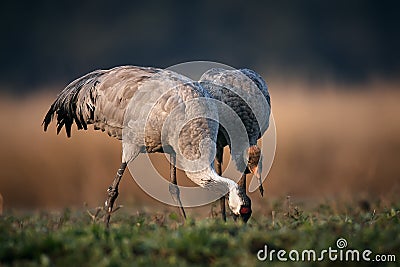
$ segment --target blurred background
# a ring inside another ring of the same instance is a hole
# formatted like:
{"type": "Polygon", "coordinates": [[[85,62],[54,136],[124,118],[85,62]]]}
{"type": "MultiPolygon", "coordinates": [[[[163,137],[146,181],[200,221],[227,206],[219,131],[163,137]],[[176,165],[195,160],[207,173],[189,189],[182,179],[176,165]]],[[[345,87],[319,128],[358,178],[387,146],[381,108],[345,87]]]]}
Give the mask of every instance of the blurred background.
{"type": "MultiPolygon", "coordinates": [[[[120,163],[121,143],[104,134],[91,130],[84,132],[73,131],[71,139],[55,134],[54,123],[46,134],[40,126],[44,116],[57,94],[72,80],[95,69],[104,69],[126,64],[164,68],[181,62],[201,60],[220,62],[237,68],[252,68],[261,74],[269,85],[277,131],[277,149],[274,163],[265,184],[266,194],[262,200],[257,191],[251,195],[256,209],[261,212],[275,199],[283,199],[288,195],[301,201],[318,202],[333,199],[381,199],[398,200],[400,180],[400,64],[399,3],[395,1],[233,1],[203,1],[49,1],[3,1],[0,10],[0,125],[0,193],[3,199],[4,210],[23,209],[61,209],[67,207],[96,207],[105,201],[105,191],[111,182],[120,163]]],[[[127,172],[122,182],[119,203],[136,209],[154,205],[156,210],[167,208],[142,193],[127,172]]],[[[168,164],[155,156],[159,169],[168,172],[168,164]]],[[[183,184],[188,183],[181,172],[177,175],[183,184]]]]}

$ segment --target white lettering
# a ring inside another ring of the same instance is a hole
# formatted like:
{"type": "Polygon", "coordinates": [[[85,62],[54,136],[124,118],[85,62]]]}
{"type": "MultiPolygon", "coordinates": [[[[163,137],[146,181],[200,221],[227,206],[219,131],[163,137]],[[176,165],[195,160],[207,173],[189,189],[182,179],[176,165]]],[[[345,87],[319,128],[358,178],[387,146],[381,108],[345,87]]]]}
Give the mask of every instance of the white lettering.
{"type": "Polygon", "coordinates": [[[270,250],[272,251],[268,254],[270,255],[269,260],[272,261],[273,261],[273,254],[277,251],[273,250],[270,250]]]}
{"type": "Polygon", "coordinates": [[[359,251],[357,250],[347,250],[345,256],[346,261],[359,261],[360,259],[359,251]],[[351,256],[351,260],[349,256],[349,254],[351,256]]]}
{"type": "Polygon", "coordinates": [[[313,250],[303,250],[302,253],[302,261],[316,261],[316,252],[313,250]],[[306,256],[307,254],[307,258],[306,260],[306,256]],[[312,259],[311,257],[312,255],[312,259]]]}
{"type": "Polygon", "coordinates": [[[287,261],[287,258],[285,257],[286,251],[284,250],[279,250],[277,254],[277,259],[280,261],[287,261]]]}
{"type": "Polygon", "coordinates": [[[263,261],[265,261],[267,258],[267,254],[268,248],[266,244],[264,247],[264,249],[260,249],[257,253],[257,256],[258,260],[263,261]]]}
{"type": "Polygon", "coordinates": [[[327,251],[325,248],[324,250],[322,250],[319,259],[318,257],[318,261],[323,261],[324,259],[324,254],[328,252],[327,251]]]}
{"type": "Polygon", "coordinates": [[[299,261],[299,252],[296,250],[291,250],[289,253],[289,259],[292,261],[299,261]],[[294,259],[293,255],[294,253],[296,257],[294,259]]]}
{"type": "Polygon", "coordinates": [[[362,257],[364,261],[370,261],[372,260],[368,257],[372,254],[372,251],[370,250],[364,250],[362,254],[362,257]]]}
{"type": "Polygon", "coordinates": [[[268,249],[268,245],[265,244],[263,249],[260,249],[257,253],[257,257],[259,261],[264,261],[268,260],[272,262],[277,259],[278,261],[285,262],[289,260],[295,262],[301,261],[305,262],[320,261],[326,260],[327,256],[330,261],[342,261],[355,262],[364,261],[368,262],[372,261],[381,262],[396,262],[396,255],[392,254],[376,254],[375,257],[372,257],[373,252],[368,249],[361,251],[354,249],[333,249],[332,247],[328,247],[328,249],[324,249],[320,251],[318,256],[316,250],[312,249],[308,249],[299,251],[295,249],[291,250],[288,253],[285,249],[275,250],[273,249],[269,251],[268,249]]]}
{"type": "Polygon", "coordinates": [[[332,247],[329,247],[328,250],[329,255],[329,259],[332,261],[336,261],[337,259],[337,255],[332,255],[333,253],[337,253],[337,250],[332,249],[332,247]]]}

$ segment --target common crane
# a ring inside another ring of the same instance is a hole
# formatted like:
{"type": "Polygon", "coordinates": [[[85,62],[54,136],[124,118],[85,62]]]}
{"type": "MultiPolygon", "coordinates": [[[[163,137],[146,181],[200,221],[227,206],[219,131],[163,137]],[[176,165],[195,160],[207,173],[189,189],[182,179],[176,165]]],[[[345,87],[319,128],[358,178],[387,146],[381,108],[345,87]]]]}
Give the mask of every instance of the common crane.
{"type": "MultiPolygon", "coordinates": [[[[121,140],[124,131],[128,131],[128,142],[123,142],[122,155],[122,162],[112,183],[107,192],[105,223],[108,227],[114,203],[118,196],[118,187],[127,165],[137,157],[139,153],[148,153],[161,152],[170,154],[171,164],[175,163],[176,152],[180,151],[184,157],[190,160],[196,160],[203,157],[209,161],[205,167],[199,170],[185,170],[187,176],[195,183],[205,188],[224,194],[228,193],[228,204],[234,214],[246,217],[249,210],[249,200],[245,191],[232,180],[222,177],[216,173],[211,164],[212,154],[217,136],[218,122],[200,117],[189,121],[179,134],[178,142],[174,139],[176,134],[175,128],[166,132],[165,143],[161,142],[164,123],[167,117],[173,113],[176,120],[180,120],[192,112],[205,112],[206,106],[202,106],[201,102],[195,107],[189,107],[189,101],[204,97],[209,98],[208,93],[198,84],[185,77],[174,72],[150,67],[121,66],[106,70],[96,70],[81,77],[70,83],[57,97],[44,118],[43,124],[45,132],[54,116],[57,120],[57,135],[64,126],[68,137],[71,137],[71,128],[74,122],[79,130],[86,130],[88,124],[94,124],[94,129],[105,131],[111,136],[121,140]],[[142,123],[145,127],[135,127],[136,123],[144,119],[136,116],[148,107],[146,97],[156,92],[161,87],[167,87],[172,88],[157,96],[158,100],[142,123]],[[125,114],[129,105],[133,105],[138,112],[133,114],[125,114]],[[133,116],[129,124],[124,123],[125,116],[133,116]],[[202,140],[213,140],[204,147],[202,140]],[[151,86],[144,86],[150,82],[151,86]]],[[[177,186],[171,192],[178,201],[184,216],[185,216],[179,196],[179,190],[177,186]]],[[[171,170],[171,182],[176,185],[176,177],[171,170]]],[[[175,165],[170,167],[175,170],[175,165]]]]}
{"type": "MultiPolygon", "coordinates": [[[[262,196],[264,191],[261,178],[262,168],[262,156],[261,149],[257,146],[257,141],[264,133],[268,128],[271,109],[270,97],[266,83],[260,75],[251,69],[229,70],[219,68],[214,68],[205,72],[200,79],[200,84],[210,93],[213,98],[226,104],[238,115],[246,130],[248,139],[249,147],[243,147],[235,152],[231,150],[231,154],[237,168],[242,174],[239,184],[245,191],[246,183],[246,174],[251,173],[255,175],[259,182],[259,190],[262,196]],[[248,160],[244,159],[248,156],[248,160]]],[[[222,175],[223,148],[228,145],[232,149],[232,142],[236,141],[231,139],[224,127],[220,124],[218,133],[215,169],[218,175],[222,175]]],[[[226,221],[225,199],[224,195],[220,200],[222,218],[226,221]]],[[[251,203],[249,204],[250,210],[247,214],[248,218],[246,220],[251,216],[251,203]]]]}

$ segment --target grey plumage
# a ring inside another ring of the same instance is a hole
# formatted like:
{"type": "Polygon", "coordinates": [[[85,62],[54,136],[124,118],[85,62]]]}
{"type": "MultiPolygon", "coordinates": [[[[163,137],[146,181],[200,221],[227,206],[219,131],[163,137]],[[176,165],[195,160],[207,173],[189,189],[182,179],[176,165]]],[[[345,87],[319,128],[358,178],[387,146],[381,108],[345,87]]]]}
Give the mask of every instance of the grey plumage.
{"type": "MultiPolygon", "coordinates": [[[[261,152],[257,145],[257,141],[264,133],[268,129],[271,106],[270,97],[267,85],[261,76],[251,69],[227,70],[219,68],[213,68],[204,73],[200,79],[200,84],[211,94],[213,98],[224,103],[230,107],[239,117],[246,130],[248,141],[248,147],[245,147],[246,143],[240,140],[238,145],[240,149],[232,150],[232,143],[239,140],[232,140],[223,126],[220,124],[218,133],[216,161],[218,166],[222,164],[223,148],[228,145],[231,149],[232,156],[237,168],[240,172],[244,172],[244,178],[242,177],[241,183],[246,185],[245,174],[251,172],[255,174],[259,180],[260,186],[260,192],[263,196],[263,189],[261,179],[261,161],[262,157],[261,152]]],[[[221,165],[217,169],[222,170],[221,165]]],[[[224,205],[222,201],[221,205],[224,205]]]]}
{"type": "MultiPolygon", "coordinates": [[[[205,151],[200,151],[200,144],[203,139],[216,140],[218,124],[214,121],[203,118],[197,118],[188,122],[179,134],[178,142],[176,142],[176,129],[167,130],[165,144],[161,142],[163,127],[168,116],[175,112],[176,120],[188,118],[192,113],[206,112],[208,107],[201,104],[191,106],[187,105],[188,101],[200,98],[209,98],[208,93],[198,84],[185,77],[174,72],[150,67],[122,66],[107,70],[96,70],[77,79],[68,85],[59,95],[46,114],[43,123],[45,132],[55,116],[57,123],[57,134],[64,126],[68,137],[71,137],[71,126],[76,123],[78,130],[87,129],[87,124],[94,124],[94,129],[105,131],[111,136],[121,140],[124,136],[132,137],[128,142],[124,142],[123,150],[122,167],[109,190],[109,198],[106,202],[106,206],[111,205],[110,213],[113,202],[118,194],[118,185],[127,162],[135,159],[138,154],[144,152],[162,152],[166,149],[173,149],[166,151],[170,153],[181,152],[184,157],[191,160],[199,158],[201,153],[206,153],[205,157],[211,158],[213,150],[210,143],[205,151]],[[144,111],[148,108],[146,96],[153,93],[153,86],[156,95],[158,88],[168,86],[159,97],[151,109],[148,117],[134,117],[127,121],[127,117],[141,114],[130,111],[126,114],[129,109],[144,111]],[[133,125],[142,123],[145,128],[131,126],[131,121],[133,125]]],[[[185,171],[188,177],[198,184],[204,187],[211,183],[211,190],[229,192],[231,209],[238,214],[243,201],[241,189],[231,180],[219,176],[212,170],[210,165],[202,171],[198,172],[185,171]]]]}
{"type": "MultiPolygon", "coordinates": [[[[228,105],[240,118],[243,124],[246,129],[250,145],[256,145],[258,140],[267,129],[269,125],[270,105],[270,97],[266,83],[261,76],[252,70],[246,69],[234,70],[216,69],[212,69],[201,75],[200,84],[210,93],[212,97],[228,105]],[[254,113],[256,110],[261,116],[257,118],[254,113]],[[260,96],[265,99],[259,99],[260,96]],[[249,104],[253,106],[251,108],[249,104]]],[[[225,133],[219,137],[218,141],[222,146],[231,145],[228,137],[225,133]]],[[[222,128],[220,130],[225,131],[222,128]]]]}
{"type": "Polygon", "coordinates": [[[122,129],[125,110],[131,98],[143,81],[149,78],[156,73],[160,72],[161,69],[129,66],[124,66],[106,70],[97,70],[87,74],[73,81],[58,95],[56,100],[51,106],[43,122],[45,132],[55,115],[57,119],[57,135],[64,126],[68,137],[71,137],[71,128],[74,122],[79,130],[83,129],[87,130],[87,124],[94,124],[94,129],[105,131],[111,136],[115,137],[122,141],[122,129]]]}

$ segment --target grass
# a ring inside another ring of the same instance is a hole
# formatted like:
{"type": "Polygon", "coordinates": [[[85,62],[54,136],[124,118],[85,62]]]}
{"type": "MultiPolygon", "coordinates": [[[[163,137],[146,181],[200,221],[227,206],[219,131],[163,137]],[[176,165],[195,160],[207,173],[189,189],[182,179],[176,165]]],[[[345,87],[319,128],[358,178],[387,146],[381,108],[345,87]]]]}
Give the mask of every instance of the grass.
{"type": "MultiPolygon", "coordinates": [[[[266,245],[271,249],[297,250],[314,249],[318,252],[329,247],[336,248],[337,238],[346,238],[349,248],[362,250],[369,249],[375,254],[395,254],[398,263],[400,257],[400,204],[385,206],[379,203],[372,205],[350,205],[324,204],[306,211],[287,203],[276,203],[271,216],[254,216],[247,225],[230,220],[226,223],[214,218],[199,219],[189,218],[185,225],[180,225],[176,213],[158,214],[130,214],[122,210],[118,211],[112,219],[111,229],[107,230],[101,222],[94,222],[86,212],[65,210],[59,213],[42,212],[20,215],[7,214],[0,218],[0,266],[178,266],[257,266],[271,265],[268,261],[262,262],[257,260],[256,253],[266,245]]],[[[317,264],[320,266],[333,266],[339,263],[326,260],[317,264]]],[[[316,264],[316,262],[296,262],[291,264],[297,266],[316,264]]],[[[395,262],[378,264],[378,266],[396,266],[395,262]]],[[[341,265],[352,266],[356,262],[340,262],[341,265]]],[[[273,265],[285,265],[275,259],[273,265]]],[[[374,263],[362,262],[366,265],[374,263]]]]}

